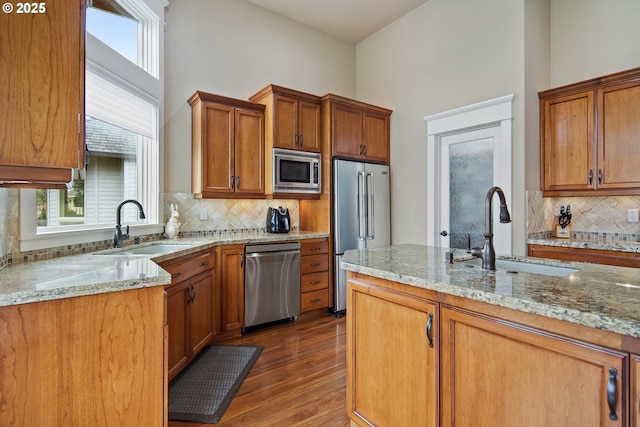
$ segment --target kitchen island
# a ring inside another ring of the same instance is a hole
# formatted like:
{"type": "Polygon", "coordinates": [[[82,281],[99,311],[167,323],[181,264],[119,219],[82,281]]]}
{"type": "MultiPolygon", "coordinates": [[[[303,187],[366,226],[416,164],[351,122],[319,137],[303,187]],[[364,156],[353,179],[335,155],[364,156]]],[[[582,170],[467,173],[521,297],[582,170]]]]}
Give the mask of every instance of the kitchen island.
{"type": "MultiPolygon", "coordinates": [[[[171,274],[157,264],[165,265],[171,272],[174,260],[191,260],[183,263],[184,277],[199,268],[210,270],[195,277],[211,276],[206,283],[215,286],[215,249],[220,246],[326,237],[326,234],[298,232],[278,235],[263,233],[233,233],[216,237],[169,239],[103,251],[11,265],[0,270],[0,404],[0,425],[35,425],[155,426],[167,424],[167,392],[169,351],[166,288],[178,273],[171,274]],[[206,265],[197,257],[204,252],[213,254],[206,265]]],[[[207,310],[215,315],[217,296],[207,310]]]]}
{"type": "Polygon", "coordinates": [[[503,270],[485,271],[469,262],[469,256],[462,251],[454,251],[454,264],[445,264],[445,249],[413,245],[399,245],[384,248],[348,251],[341,264],[348,272],[347,317],[347,382],[348,411],[354,425],[487,425],[496,426],[595,425],[618,426],[637,425],[640,381],[640,270],[636,269],[528,258],[509,257],[514,261],[550,264],[566,269],[569,274],[559,277],[503,270]]]}

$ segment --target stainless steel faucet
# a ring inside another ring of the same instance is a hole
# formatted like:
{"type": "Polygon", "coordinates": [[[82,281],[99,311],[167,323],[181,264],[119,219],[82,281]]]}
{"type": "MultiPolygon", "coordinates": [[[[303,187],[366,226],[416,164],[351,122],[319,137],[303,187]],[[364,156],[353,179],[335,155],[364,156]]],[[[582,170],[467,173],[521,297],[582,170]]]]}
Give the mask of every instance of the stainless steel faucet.
{"type": "Polygon", "coordinates": [[[487,270],[495,270],[495,251],[493,245],[492,201],[493,196],[497,191],[500,201],[500,223],[510,223],[511,221],[504,194],[501,188],[497,187],[493,187],[487,192],[485,203],[485,239],[483,248],[470,248],[470,235],[467,235],[467,252],[474,256],[482,259],[482,269],[487,270]]]}
{"type": "Polygon", "coordinates": [[[132,203],[138,206],[139,214],[139,219],[145,219],[145,214],[142,205],[137,201],[132,199],[128,199],[119,204],[117,209],[116,228],[114,235],[114,247],[118,248],[122,246],[123,241],[129,237],[129,224],[126,228],[126,233],[123,234],[121,228],[121,211],[123,206],[128,203],[132,203]]]}

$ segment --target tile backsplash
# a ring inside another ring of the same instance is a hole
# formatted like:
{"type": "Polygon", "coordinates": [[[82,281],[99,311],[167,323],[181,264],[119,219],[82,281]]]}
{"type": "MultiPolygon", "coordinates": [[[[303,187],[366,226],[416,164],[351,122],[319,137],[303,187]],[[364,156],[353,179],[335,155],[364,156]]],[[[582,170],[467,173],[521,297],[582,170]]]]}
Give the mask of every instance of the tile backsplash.
{"type": "Polygon", "coordinates": [[[582,197],[542,197],[542,191],[528,191],[527,196],[527,228],[529,236],[537,236],[549,232],[557,222],[554,216],[560,213],[560,207],[570,205],[572,214],[572,235],[597,237],[599,239],[603,236],[623,236],[627,239],[633,236],[640,236],[640,223],[627,222],[627,209],[640,209],[640,196],[604,196],[582,197]]]}

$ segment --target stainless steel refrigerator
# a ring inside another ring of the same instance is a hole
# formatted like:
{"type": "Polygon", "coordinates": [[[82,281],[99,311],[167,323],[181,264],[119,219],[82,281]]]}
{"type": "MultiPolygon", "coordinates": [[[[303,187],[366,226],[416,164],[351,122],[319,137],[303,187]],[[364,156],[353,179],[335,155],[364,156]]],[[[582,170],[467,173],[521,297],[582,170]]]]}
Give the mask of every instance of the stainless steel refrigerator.
{"type": "Polygon", "coordinates": [[[346,160],[334,159],[333,164],[333,197],[332,206],[333,218],[332,223],[334,240],[333,245],[334,267],[334,298],[332,311],[339,315],[346,310],[346,271],[340,268],[340,261],[345,251],[349,250],[385,246],[390,244],[390,204],[389,167],[384,165],[346,160]]]}

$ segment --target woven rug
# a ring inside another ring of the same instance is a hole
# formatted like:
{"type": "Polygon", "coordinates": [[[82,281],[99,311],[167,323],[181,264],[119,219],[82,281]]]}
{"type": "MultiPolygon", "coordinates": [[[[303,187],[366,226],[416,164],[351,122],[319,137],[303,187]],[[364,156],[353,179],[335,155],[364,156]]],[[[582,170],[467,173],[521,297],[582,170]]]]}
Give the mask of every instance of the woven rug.
{"type": "Polygon", "coordinates": [[[218,423],[260,354],[263,347],[257,346],[212,345],[206,348],[182,371],[170,382],[169,389],[168,415],[170,420],[209,423],[218,423]]]}

